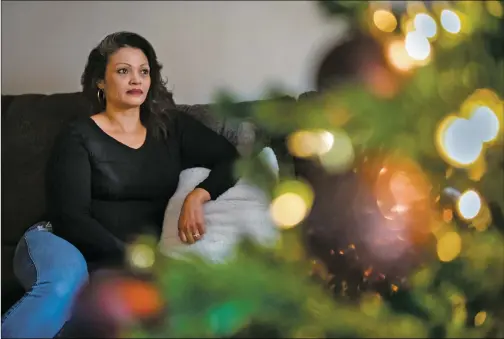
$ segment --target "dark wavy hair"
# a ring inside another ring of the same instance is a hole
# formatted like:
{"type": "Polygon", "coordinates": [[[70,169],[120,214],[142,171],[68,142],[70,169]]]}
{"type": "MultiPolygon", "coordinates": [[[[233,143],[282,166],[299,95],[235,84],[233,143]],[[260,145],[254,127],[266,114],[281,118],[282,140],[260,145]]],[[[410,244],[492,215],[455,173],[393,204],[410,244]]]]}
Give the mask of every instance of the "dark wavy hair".
{"type": "Polygon", "coordinates": [[[168,111],[175,108],[175,103],[173,99],[172,93],[167,90],[166,83],[162,78],[161,73],[162,65],[158,62],[156,53],[151,44],[144,38],[136,33],[126,32],[117,32],[107,36],[90,52],[81,80],[84,95],[91,101],[95,113],[103,111],[106,104],[105,99],[101,100],[98,99],[98,83],[105,78],[105,71],[111,55],[121,48],[126,47],[137,48],[143,51],[148,60],[150,70],[151,84],[145,101],[140,108],[140,118],[142,123],[153,132],[156,137],[166,136],[168,133],[168,128],[167,124],[169,119],[168,111]]]}

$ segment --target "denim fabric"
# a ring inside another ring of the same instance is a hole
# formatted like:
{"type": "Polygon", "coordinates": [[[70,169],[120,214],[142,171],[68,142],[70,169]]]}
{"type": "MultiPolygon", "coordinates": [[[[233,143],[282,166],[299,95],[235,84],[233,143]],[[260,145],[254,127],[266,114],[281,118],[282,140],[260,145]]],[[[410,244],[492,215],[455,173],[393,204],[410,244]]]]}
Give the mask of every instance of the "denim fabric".
{"type": "Polygon", "coordinates": [[[51,233],[51,225],[47,222],[40,222],[29,228],[25,233],[17,246],[14,258],[14,272],[16,276],[27,291],[21,299],[3,315],[1,329],[3,338],[52,338],[58,333],[70,316],[75,298],[81,289],[88,281],[88,275],[87,266],[83,256],[73,245],[51,233]]]}

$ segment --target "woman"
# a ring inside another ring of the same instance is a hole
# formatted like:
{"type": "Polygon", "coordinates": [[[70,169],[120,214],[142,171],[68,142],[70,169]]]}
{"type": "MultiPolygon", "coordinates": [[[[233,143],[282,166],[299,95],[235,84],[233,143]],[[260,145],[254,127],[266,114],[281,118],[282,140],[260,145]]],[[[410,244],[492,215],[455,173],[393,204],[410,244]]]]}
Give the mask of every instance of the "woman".
{"type": "Polygon", "coordinates": [[[48,217],[54,229],[54,235],[40,225],[28,231],[18,249],[16,262],[20,270],[34,267],[36,271],[30,277],[19,273],[18,277],[30,291],[7,314],[2,321],[3,337],[54,337],[68,318],[74,297],[87,280],[86,264],[90,272],[103,267],[119,267],[123,263],[126,246],[139,235],[149,233],[160,236],[165,208],[176,189],[180,173],[184,168],[203,167],[211,169],[210,175],[186,196],[178,223],[180,240],[191,244],[204,237],[203,204],[218,197],[236,183],[232,170],[237,150],[226,140],[187,115],[173,111],[174,104],[161,76],[161,66],[150,43],[139,35],[127,32],[109,34],[90,54],[81,81],[84,93],[89,97],[98,113],[88,118],[76,120],[63,130],[56,143],[47,170],[47,189],[48,217]],[[35,293],[41,285],[46,286],[44,292],[35,293]],[[41,250],[34,253],[33,247],[41,250]]]}

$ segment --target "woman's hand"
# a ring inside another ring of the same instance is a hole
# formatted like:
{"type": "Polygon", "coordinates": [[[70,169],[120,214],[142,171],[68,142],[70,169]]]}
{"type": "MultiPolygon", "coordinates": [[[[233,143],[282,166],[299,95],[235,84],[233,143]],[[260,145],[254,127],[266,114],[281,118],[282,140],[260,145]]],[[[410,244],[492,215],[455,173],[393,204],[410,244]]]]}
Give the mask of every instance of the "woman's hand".
{"type": "Polygon", "coordinates": [[[178,223],[179,237],[182,242],[191,244],[200,239],[205,232],[203,209],[203,204],[211,199],[210,194],[205,190],[201,188],[197,188],[188,194],[184,201],[181,211],[178,223]]]}

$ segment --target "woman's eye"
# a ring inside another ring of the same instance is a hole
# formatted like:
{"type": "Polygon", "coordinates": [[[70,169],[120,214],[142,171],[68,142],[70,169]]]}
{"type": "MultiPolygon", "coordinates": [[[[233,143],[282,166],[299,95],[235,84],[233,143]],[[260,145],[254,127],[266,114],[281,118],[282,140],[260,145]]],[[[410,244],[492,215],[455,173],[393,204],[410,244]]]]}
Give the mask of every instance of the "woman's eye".
{"type": "Polygon", "coordinates": [[[126,68],[122,68],[122,69],[117,70],[117,73],[122,74],[126,74],[127,73],[127,69],[126,68]]]}
{"type": "Polygon", "coordinates": [[[142,70],[142,74],[147,75],[151,72],[147,69],[143,69],[145,70],[142,70]]]}

